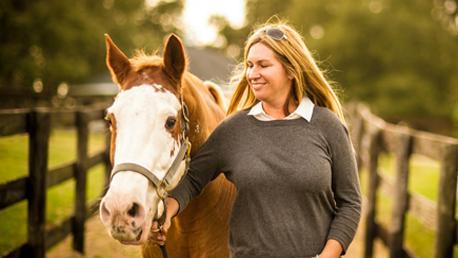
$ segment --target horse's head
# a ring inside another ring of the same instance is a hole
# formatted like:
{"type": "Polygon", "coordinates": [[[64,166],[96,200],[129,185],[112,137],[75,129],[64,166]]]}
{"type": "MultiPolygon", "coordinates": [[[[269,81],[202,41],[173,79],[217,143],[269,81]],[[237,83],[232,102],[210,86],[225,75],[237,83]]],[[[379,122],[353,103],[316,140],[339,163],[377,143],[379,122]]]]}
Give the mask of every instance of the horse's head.
{"type": "Polygon", "coordinates": [[[147,239],[152,220],[163,214],[164,207],[161,198],[163,192],[172,189],[178,182],[185,170],[184,161],[180,153],[186,152],[185,146],[184,127],[186,118],[183,113],[181,90],[181,81],[186,68],[186,59],[182,43],[176,36],[172,35],[168,38],[164,50],[164,57],[140,55],[130,59],[114,44],[110,37],[106,34],[107,57],[106,61],[114,82],[120,86],[121,91],[117,96],[113,104],[107,111],[107,118],[111,125],[111,160],[114,167],[109,188],[100,205],[100,216],[103,223],[110,233],[112,237],[126,244],[143,244],[147,239]],[[173,177],[166,176],[172,164],[177,169],[173,177]],[[165,176],[168,181],[159,188],[157,184],[163,184],[165,176]]]}

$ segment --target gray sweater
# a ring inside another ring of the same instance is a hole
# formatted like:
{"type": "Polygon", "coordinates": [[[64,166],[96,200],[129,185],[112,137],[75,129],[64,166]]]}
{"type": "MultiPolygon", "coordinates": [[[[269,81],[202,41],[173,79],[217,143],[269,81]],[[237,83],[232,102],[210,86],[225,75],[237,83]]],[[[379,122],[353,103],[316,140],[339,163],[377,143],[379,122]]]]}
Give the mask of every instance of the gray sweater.
{"type": "Polygon", "coordinates": [[[219,125],[191,161],[189,172],[170,195],[178,201],[181,212],[194,196],[198,195],[207,184],[222,172],[237,187],[237,195],[232,211],[230,223],[230,247],[233,257],[310,257],[320,253],[328,239],[338,240],[346,251],[355,234],[359,220],[361,202],[357,169],[353,149],[346,129],[334,113],[325,108],[315,106],[310,123],[303,119],[262,121],[247,115],[247,111],[241,111],[228,118],[219,125]]]}

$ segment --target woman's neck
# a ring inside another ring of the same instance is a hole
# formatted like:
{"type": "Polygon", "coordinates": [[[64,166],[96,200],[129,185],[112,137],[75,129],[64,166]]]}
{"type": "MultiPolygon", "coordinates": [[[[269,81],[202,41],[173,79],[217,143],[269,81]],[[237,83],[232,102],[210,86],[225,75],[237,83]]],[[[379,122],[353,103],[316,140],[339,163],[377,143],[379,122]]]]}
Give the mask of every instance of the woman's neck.
{"type": "Polygon", "coordinates": [[[265,101],[261,101],[264,112],[270,116],[275,119],[282,119],[286,117],[291,113],[297,108],[298,104],[293,98],[289,98],[288,103],[270,103],[265,101]]]}

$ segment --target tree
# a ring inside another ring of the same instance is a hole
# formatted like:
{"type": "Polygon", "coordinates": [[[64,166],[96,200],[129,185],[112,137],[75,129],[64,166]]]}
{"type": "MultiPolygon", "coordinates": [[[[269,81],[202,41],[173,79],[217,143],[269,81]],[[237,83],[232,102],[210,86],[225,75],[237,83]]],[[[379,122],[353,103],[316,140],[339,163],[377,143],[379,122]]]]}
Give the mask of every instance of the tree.
{"type": "Polygon", "coordinates": [[[93,76],[106,71],[104,63],[105,51],[103,35],[108,32],[122,48],[130,50],[140,47],[152,47],[157,48],[166,33],[173,32],[179,32],[178,18],[183,7],[183,1],[160,1],[154,6],[145,5],[145,0],[120,1],[116,0],[90,1],[50,0],[27,1],[20,0],[6,0],[0,2],[0,64],[0,88],[31,89],[33,82],[39,80],[44,86],[44,94],[53,95],[58,84],[64,81],[69,83],[85,81],[93,76]]]}
{"type": "MultiPolygon", "coordinates": [[[[368,102],[375,111],[386,118],[411,121],[422,119],[427,120],[434,117],[450,122],[453,116],[453,112],[458,113],[458,96],[458,44],[455,34],[450,32],[436,16],[432,15],[437,8],[437,1],[419,1],[373,0],[341,1],[330,0],[312,1],[290,0],[286,5],[277,0],[267,1],[249,0],[247,4],[247,28],[254,23],[261,23],[274,14],[286,19],[303,34],[307,45],[315,55],[322,69],[326,70],[328,78],[337,82],[336,87],[343,91],[342,96],[346,99],[354,99],[368,102]]],[[[443,0],[450,5],[451,0],[443,0]]]]}
{"type": "Polygon", "coordinates": [[[458,35],[458,1],[454,0],[434,0],[433,17],[439,20],[442,24],[444,28],[448,30],[455,35],[458,35]]]}

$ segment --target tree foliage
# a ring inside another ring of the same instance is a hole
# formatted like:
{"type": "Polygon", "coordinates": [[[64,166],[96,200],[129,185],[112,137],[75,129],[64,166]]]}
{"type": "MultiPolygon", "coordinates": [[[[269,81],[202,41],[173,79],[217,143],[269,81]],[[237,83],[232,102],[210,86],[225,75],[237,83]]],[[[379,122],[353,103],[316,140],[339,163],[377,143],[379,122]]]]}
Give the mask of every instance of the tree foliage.
{"type": "Polygon", "coordinates": [[[0,1],[0,65],[0,87],[30,89],[35,80],[43,81],[44,93],[54,94],[56,85],[62,82],[80,82],[106,71],[104,63],[105,50],[103,33],[109,33],[121,47],[129,52],[133,49],[139,47],[157,48],[162,41],[165,34],[171,32],[179,32],[177,21],[183,7],[183,1],[159,1],[153,6],[146,5],[144,0],[131,0],[127,1],[113,0],[92,1],[88,0],[73,1],[69,0],[39,0],[35,1],[17,0],[0,1]]]}
{"type": "MultiPolygon", "coordinates": [[[[458,23],[456,16],[456,4],[454,14],[449,12],[457,2],[449,0],[422,1],[370,0],[340,1],[331,0],[313,1],[290,0],[286,1],[274,0],[268,1],[248,0],[246,6],[247,26],[239,32],[249,31],[254,24],[264,22],[274,14],[287,20],[302,33],[308,46],[313,52],[330,79],[338,82],[337,87],[343,90],[343,98],[367,101],[376,112],[387,117],[395,117],[401,119],[439,117],[450,120],[458,111],[458,47],[457,35],[441,19],[439,14],[448,10],[452,20],[458,23]],[[446,9],[440,7],[445,4],[449,4],[446,9]]],[[[221,26],[222,34],[230,29],[221,26]]],[[[242,40],[239,44],[244,45],[242,40]]]]}

